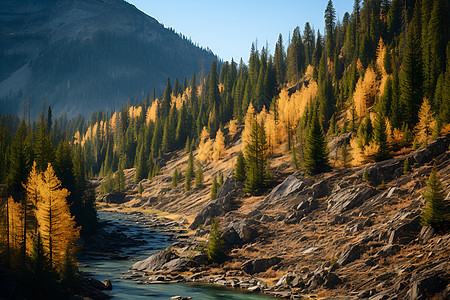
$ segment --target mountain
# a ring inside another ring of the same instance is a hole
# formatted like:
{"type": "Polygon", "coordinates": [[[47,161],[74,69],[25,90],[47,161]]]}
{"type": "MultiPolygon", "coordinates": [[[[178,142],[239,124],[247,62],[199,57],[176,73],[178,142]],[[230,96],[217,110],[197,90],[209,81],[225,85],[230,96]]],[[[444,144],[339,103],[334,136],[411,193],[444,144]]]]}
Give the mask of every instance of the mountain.
{"type": "Polygon", "coordinates": [[[152,92],[154,85],[158,93],[162,92],[169,77],[182,81],[186,77],[190,78],[193,72],[199,72],[203,65],[208,66],[217,58],[211,51],[197,47],[190,41],[164,26],[132,5],[122,0],[31,0],[21,1],[7,0],[2,2],[0,9],[0,88],[0,113],[7,112],[21,113],[29,95],[31,100],[31,115],[41,112],[44,99],[52,108],[55,115],[66,111],[70,117],[80,112],[86,116],[95,110],[117,108],[130,97],[142,99],[147,92],[152,92]]]}

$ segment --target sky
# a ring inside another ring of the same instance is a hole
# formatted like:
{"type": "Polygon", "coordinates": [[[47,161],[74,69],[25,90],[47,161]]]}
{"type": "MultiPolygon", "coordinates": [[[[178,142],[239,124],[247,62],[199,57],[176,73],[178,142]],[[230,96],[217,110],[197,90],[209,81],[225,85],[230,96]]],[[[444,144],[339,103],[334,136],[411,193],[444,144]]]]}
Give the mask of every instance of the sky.
{"type": "MultiPolygon", "coordinates": [[[[171,27],[204,48],[208,47],[224,61],[233,59],[238,62],[242,58],[247,63],[252,41],[257,43],[258,50],[268,43],[269,53],[273,54],[276,43],[281,32],[286,47],[288,38],[296,26],[300,26],[302,34],[306,21],[310,22],[311,26],[323,34],[324,22],[324,13],[328,0],[280,0],[276,1],[260,0],[229,0],[225,1],[209,0],[172,0],[168,1],[152,0],[126,0],[167,27],[171,27]]],[[[341,20],[345,12],[351,13],[354,0],[333,0],[337,18],[341,20]]]]}

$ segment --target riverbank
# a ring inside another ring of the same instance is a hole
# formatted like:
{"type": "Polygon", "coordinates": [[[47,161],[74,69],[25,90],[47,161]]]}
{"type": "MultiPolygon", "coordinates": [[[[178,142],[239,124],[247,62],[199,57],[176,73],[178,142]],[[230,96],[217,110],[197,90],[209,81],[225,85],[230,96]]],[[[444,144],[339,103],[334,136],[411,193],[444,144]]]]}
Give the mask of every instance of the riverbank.
{"type": "MultiPolygon", "coordinates": [[[[141,181],[144,190],[141,196],[137,191],[137,184],[130,183],[120,195],[106,195],[98,197],[98,202],[119,210],[162,210],[189,227],[170,248],[136,264],[132,267],[145,273],[139,282],[158,284],[165,282],[204,282],[259,291],[281,298],[320,298],[359,297],[410,298],[414,295],[444,297],[450,295],[450,276],[447,250],[450,246],[450,234],[446,230],[438,232],[429,227],[420,227],[420,216],[424,202],[422,196],[431,168],[436,167],[446,193],[447,207],[450,199],[450,151],[450,134],[438,139],[427,147],[393,159],[352,169],[337,169],[321,175],[309,176],[301,172],[289,173],[284,156],[275,158],[272,167],[280,171],[274,175],[272,184],[263,195],[250,197],[242,192],[242,184],[233,180],[229,157],[223,162],[204,166],[205,184],[186,193],[182,187],[171,187],[170,172],[177,168],[182,171],[187,156],[180,152],[161,169],[162,174],[150,180],[141,181]],[[203,251],[208,239],[211,220],[216,217],[220,219],[227,258],[221,265],[207,265],[203,251]],[[218,168],[224,175],[224,184],[219,188],[216,200],[207,200],[208,190],[218,168]],[[411,172],[403,172],[404,161],[407,157],[411,166],[411,172]],[[431,290],[427,287],[429,282],[437,283],[431,290]]],[[[134,168],[125,172],[130,181],[133,177],[134,168]]]]}

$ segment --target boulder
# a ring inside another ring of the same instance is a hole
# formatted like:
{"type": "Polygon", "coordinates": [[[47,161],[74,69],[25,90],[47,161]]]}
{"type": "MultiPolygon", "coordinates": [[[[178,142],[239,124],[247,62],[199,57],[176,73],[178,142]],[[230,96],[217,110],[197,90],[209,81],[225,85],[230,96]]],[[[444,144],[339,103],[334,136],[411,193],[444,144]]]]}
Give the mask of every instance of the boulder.
{"type": "Polygon", "coordinates": [[[100,282],[104,285],[104,289],[107,290],[112,290],[112,285],[110,280],[108,279],[106,279],[100,282]]]}
{"type": "Polygon", "coordinates": [[[162,266],[171,261],[179,257],[178,256],[178,255],[171,251],[167,249],[165,249],[155,254],[154,254],[146,259],[138,262],[132,265],[131,269],[148,272],[152,272],[155,271],[160,270],[162,266]]]}
{"type": "Polygon", "coordinates": [[[237,245],[241,245],[244,243],[243,242],[241,238],[232,225],[230,225],[228,226],[222,230],[222,236],[224,243],[225,246],[229,248],[231,248],[237,245]]]}
{"type": "Polygon", "coordinates": [[[364,202],[378,193],[376,189],[366,185],[360,185],[356,186],[350,186],[346,188],[340,190],[333,194],[329,197],[328,202],[327,212],[333,214],[338,215],[346,211],[354,208],[359,206],[364,203],[364,202]]]}
{"type": "Polygon", "coordinates": [[[302,181],[294,176],[295,175],[290,175],[280,184],[275,187],[271,192],[264,200],[265,203],[268,203],[273,202],[279,199],[287,196],[293,193],[300,191],[306,187],[308,185],[303,181],[302,181]]]}
{"type": "Polygon", "coordinates": [[[396,245],[387,245],[383,247],[382,248],[382,249],[375,254],[374,257],[377,258],[383,258],[394,255],[399,251],[400,251],[400,246],[396,245]]]}
{"type": "Polygon", "coordinates": [[[421,217],[417,216],[411,219],[405,219],[400,222],[399,221],[400,225],[398,225],[394,228],[390,230],[389,235],[389,244],[393,244],[395,243],[402,244],[406,244],[414,240],[420,228],[419,221],[421,217]]]}
{"type": "Polygon", "coordinates": [[[435,230],[430,226],[423,226],[419,234],[419,238],[424,241],[426,241],[433,237],[435,233],[435,230]]]}
{"type": "Polygon", "coordinates": [[[100,202],[104,202],[108,204],[121,204],[125,202],[126,202],[126,196],[124,193],[114,190],[113,191],[105,195],[100,196],[98,200],[100,202]]]}
{"type": "Polygon", "coordinates": [[[338,263],[342,266],[350,263],[360,258],[361,251],[361,247],[357,244],[351,244],[347,246],[346,246],[342,252],[338,261],[338,263]]]}
{"type": "Polygon", "coordinates": [[[252,241],[259,236],[262,230],[263,229],[261,225],[258,221],[250,219],[244,219],[246,220],[233,221],[228,225],[232,227],[234,227],[233,228],[239,236],[239,237],[242,241],[242,243],[248,243],[252,241]]]}
{"type": "Polygon", "coordinates": [[[243,263],[241,269],[248,274],[251,275],[258,273],[263,272],[267,270],[273,266],[277,265],[281,262],[281,258],[276,257],[272,257],[270,258],[262,258],[250,260],[243,263]]]}

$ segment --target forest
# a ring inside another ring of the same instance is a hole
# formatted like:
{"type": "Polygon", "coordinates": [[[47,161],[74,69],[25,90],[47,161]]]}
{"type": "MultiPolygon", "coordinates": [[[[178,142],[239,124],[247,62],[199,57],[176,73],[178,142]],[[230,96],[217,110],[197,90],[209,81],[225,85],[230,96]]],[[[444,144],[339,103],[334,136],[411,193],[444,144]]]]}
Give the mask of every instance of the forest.
{"type": "MultiPolygon", "coordinates": [[[[174,151],[184,150],[189,153],[188,167],[184,175],[175,171],[174,184],[184,179],[185,190],[190,191],[194,177],[197,185],[202,183],[202,163],[224,159],[224,148],[241,133],[242,150],[236,161],[234,177],[244,183],[247,194],[262,194],[271,178],[270,161],[278,153],[290,153],[294,166],[312,175],[326,172],[334,168],[346,168],[384,160],[406,153],[428,144],[431,140],[450,131],[450,83],[449,2],[444,0],[378,0],[354,1],[353,12],[344,14],[343,20],[337,20],[333,2],[329,0],[324,12],[325,32],[314,31],[310,23],[294,28],[286,46],[280,33],[273,55],[267,44],[259,50],[253,42],[247,65],[243,60],[220,63],[213,61],[207,74],[195,74],[189,79],[168,78],[164,94],[158,98],[154,89],[142,99],[130,99],[119,111],[95,111],[87,121],[80,117],[69,119],[64,114],[52,120],[51,109],[44,106],[40,119],[32,123],[16,116],[3,115],[0,120],[0,180],[2,184],[2,197],[0,233],[2,245],[1,262],[15,268],[26,265],[32,272],[39,255],[45,257],[52,272],[73,260],[79,228],[82,234],[96,228],[95,196],[86,179],[105,177],[101,187],[102,193],[125,189],[124,169],[136,168],[135,182],[156,176],[174,151]],[[340,134],[351,134],[350,142],[345,144],[331,157],[326,142],[340,134]],[[53,209],[66,216],[63,221],[49,220],[48,216],[53,209]],[[62,245],[52,245],[52,234],[64,236],[62,245]],[[67,263],[55,264],[59,260],[67,263]]],[[[214,198],[217,191],[217,178],[210,195],[214,198]]],[[[58,273],[64,274],[64,266],[58,273]]]]}

